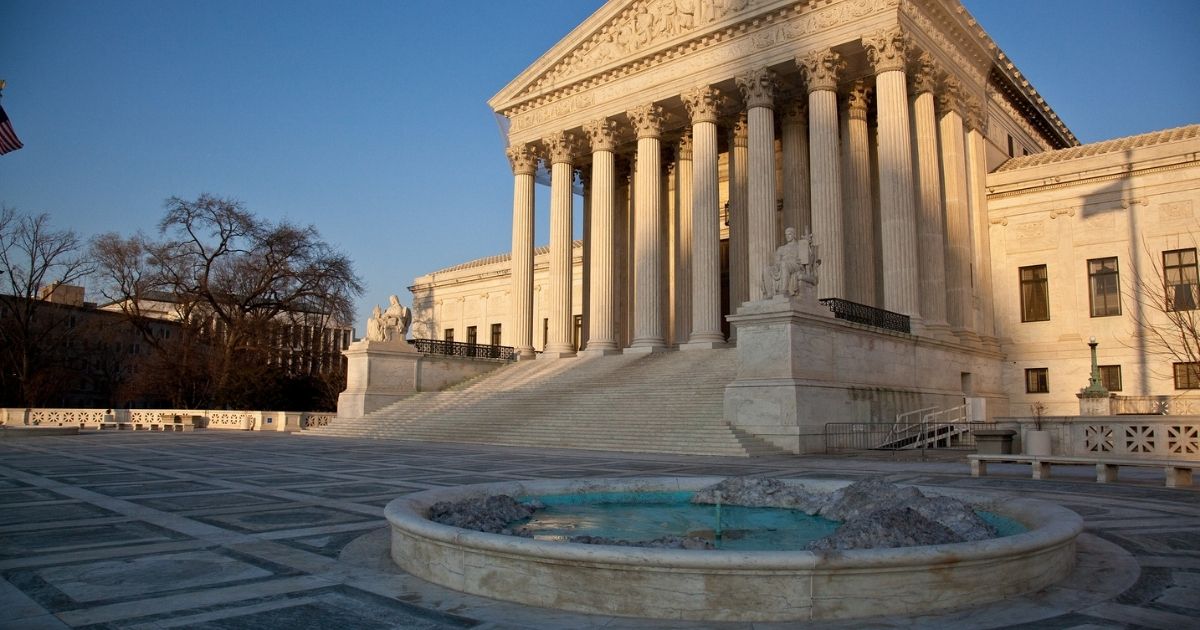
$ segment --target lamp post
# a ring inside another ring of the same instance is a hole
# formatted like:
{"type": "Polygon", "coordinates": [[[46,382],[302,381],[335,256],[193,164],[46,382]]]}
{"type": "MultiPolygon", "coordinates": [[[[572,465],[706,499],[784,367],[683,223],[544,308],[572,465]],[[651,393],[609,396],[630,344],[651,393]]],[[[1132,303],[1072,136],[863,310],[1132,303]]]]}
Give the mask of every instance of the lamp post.
{"type": "Polygon", "coordinates": [[[1087,345],[1090,347],[1091,361],[1091,369],[1089,381],[1089,385],[1080,392],[1086,396],[1101,396],[1106,397],[1110,394],[1103,385],[1099,370],[1097,358],[1097,349],[1098,343],[1095,337],[1091,336],[1087,345]]]}

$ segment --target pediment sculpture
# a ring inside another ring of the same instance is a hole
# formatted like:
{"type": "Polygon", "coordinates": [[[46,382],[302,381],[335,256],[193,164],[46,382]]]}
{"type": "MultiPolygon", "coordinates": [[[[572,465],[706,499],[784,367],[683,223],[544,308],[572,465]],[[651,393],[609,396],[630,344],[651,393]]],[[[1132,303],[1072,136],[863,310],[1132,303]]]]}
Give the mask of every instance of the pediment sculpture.
{"type": "Polygon", "coordinates": [[[776,249],[772,262],[763,269],[762,284],[765,298],[771,298],[777,295],[798,296],[805,286],[815,287],[818,281],[818,272],[821,262],[818,256],[818,247],[813,241],[813,236],[810,231],[797,240],[795,228],[789,227],[785,229],[785,243],[776,249]]]}
{"type": "Polygon", "coordinates": [[[398,296],[392,294],[389,298],[389,307],[385,310],[376,304],[367,323],[367,340],[378,342],[405,342],[411,321],[411,310],[399,302],[398,296]]]}

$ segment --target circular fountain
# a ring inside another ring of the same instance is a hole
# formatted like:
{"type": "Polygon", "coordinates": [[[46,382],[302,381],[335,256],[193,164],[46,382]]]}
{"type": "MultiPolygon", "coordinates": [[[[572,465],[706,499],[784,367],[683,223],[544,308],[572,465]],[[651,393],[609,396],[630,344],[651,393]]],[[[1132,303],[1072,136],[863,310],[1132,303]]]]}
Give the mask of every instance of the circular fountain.
{"type": "MultiPolygon", "coordinates": [[[[389,503],[385,511],[391,530],[391,558],[401,569],[425,580],[463,592],[532,605],[590,613],[670,619],[764,621],[850,618],[880,615],[912,615],[968,607],[1041,589],[1069,575],[1075,563],[1075,538],[1082,530],[1082,519],[1072,511],[1041,501],[1015,498],[989,504],[989,511],[1023,525],[1025,532],[984,541],[915,547],[828,552],[763,550],[687,550],[565,543],[465,530],[432,522],[426,517],[433,503],[501,495],[531,497],[569,494],[695,492],[724,480],[714,477],[519,481],[444,488],[406,495],[389,503]]],[[[850,483],[845,481],[787,480],[811,492],[831,492],[850,483]]],[[[948,495],[971,503],[984,498],[963,492],[925,490],[928,495],[948,495]]]]}

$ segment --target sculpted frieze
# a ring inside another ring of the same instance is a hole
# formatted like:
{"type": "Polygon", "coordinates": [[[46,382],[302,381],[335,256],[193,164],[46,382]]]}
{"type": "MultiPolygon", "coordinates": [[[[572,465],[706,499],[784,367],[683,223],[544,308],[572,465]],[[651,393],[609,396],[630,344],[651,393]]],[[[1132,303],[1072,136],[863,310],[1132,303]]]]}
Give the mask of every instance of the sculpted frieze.
{"type": "MultiPolygon", "coordinates": [[[[501,112],[509,116],[512,132],[518,133],[622,96],[652,87],[684,74],[692,74],[771,47],[793,45],[796,40],[812,36],[826,29],[878,13],[896,9],[901,0],[854,0],[830,6],[801,2],[753,18],[749,30],[746,23],[733,24],[713,30],[701,28],[740,13],[753,13],[753,9],[767,6],[773,0],[717,0],[711,2],[695,1],[698,8],[693,11],[675,9],[676,22],[664,22],[667,33],[689,34],[673,46],[640,58],[635,55],[641,48],[626,50],[622,45],[638,41],[616,37],[619,27],[637,16],[639,7],[654,8],[654,1],[636,3],[551,70],[521,92],[521,96],[534,96],[552,84],[563,87],[501,112]],[[621,66],[607,67],[618,60],[625,60],[621,66]],[[592,52],[597,46],[608,52],[592,52]],[[602,66],[606,67],[602,72],[593,73],[602,66]]],[[[647,52],[661,40],[652,34],[643,48],[647,52]]]]}

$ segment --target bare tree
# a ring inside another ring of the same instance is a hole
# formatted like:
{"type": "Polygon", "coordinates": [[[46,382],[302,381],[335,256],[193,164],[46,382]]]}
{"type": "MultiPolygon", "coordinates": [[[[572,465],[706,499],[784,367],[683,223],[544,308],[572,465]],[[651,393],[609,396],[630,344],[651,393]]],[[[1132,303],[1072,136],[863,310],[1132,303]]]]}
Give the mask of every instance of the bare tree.
{"type": "Polygon", "coordinates": [[[4,206],[0,211],[0,283],[4,290],[0,296],[0,394],[7,404],[34,406],[49,402],[62,384],[56,373],[68,359],[67,352],[78,333],[71,309],[43,302],[39,293],[42,289],[74,284],[92,272],[94,264],[84,255],[79,238],[72,230],[53,230],[48,214],[26,215],[4,206]]]}
{"type": "MultiPolygon", "coordinates": [[[[1130,315],[1134,329],[1131,345],[1139,351],[1147,368],[1168,379],[1183,378],[1194,383],[1200,380],[1200,280],[1197,276],[1196,247],[1162,251],[1158,256],[1151,256],[1149,269],[1132,273],[1125,287],[1126,297],[1132,311],[1130,315]],[[1170,364],[1160,368],[1152,368],[1153,363],[1147,360],[1151,356],[1165,358],[1170,364]]],[[[1159,251],[1143,243],[1144,251],[1159,251]]]]}
{"type": "Polygon", "coordinates": [[[351,321],[354,298],[362,293],[362,285],[348,257],[323,241],[314,227],[264,221],[246,210],[241,203],[204,194],[192,202],[174,196],[166,201],[166,212],[159,226],[161,241],[138,235],[127,239],[110,233],[97,238],[92,247],[104,273],[104,293],[133,318],[144,318],[147,305],[168,301],[184,331],[181,340],[147,340],[162,353],[172,355],[185,372],[202,368],[208,376],[207,404],[214,406],[263,406],[266,389],[290,374],[312,369],[313,361],[304,358],[305,346],[281,347],[283,343],[293,344],[293,336],[285,334],[287,326],[321,329],[335,322],[351,321]]]}

